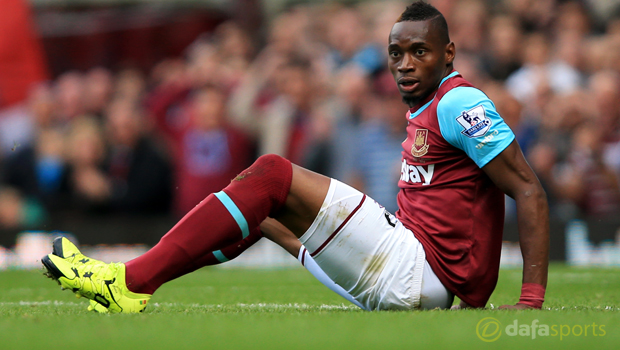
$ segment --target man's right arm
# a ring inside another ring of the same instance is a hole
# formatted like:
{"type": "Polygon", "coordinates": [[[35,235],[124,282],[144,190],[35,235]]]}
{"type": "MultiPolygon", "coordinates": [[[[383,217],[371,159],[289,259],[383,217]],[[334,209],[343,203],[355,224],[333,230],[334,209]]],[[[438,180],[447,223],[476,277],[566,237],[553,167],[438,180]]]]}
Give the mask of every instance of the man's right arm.
{"type": "Polygon", "coordinates": [[[538,179],[526,161],[512,131],[498,114],[493,104],[480,90],[470,87],[459,87],[451,90],[442,98],[437,107],[438,119],[442,135],[446,141],[465,152],[487,175],[502,191],[515,200],[517,205],[519,237],[524,262],[522,294],[519,304],[512,307],[521,308],[529,306],[541,308],[547,281],[549,238],[548,205],[545,193],[538,179]],[[466,119],[478,118],[473,127],[466,119]]]}
{"type": "Polygon", "coordinates": [[[483,167],[485,172],[497,186],[516,201],[518,221],[519,238],[523,259],[523,283],[521,297],[517,305],[504,305],[500,308],[541,308],[544,300],[544,294],[547,283],[549,250],[549,213],[546,195],[538,179],[526,161],[517,142],[513,141],[505,150],[483,167]]]}

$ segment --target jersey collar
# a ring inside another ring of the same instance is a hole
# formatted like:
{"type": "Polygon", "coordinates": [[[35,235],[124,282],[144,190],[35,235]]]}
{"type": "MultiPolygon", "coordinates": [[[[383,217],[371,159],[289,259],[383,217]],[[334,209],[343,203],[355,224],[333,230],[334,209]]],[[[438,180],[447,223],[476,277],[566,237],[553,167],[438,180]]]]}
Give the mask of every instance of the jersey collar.
{"type": "MultiPolygon", "coordinates": [[[[431,99],[420,107],[416,109],[414,106],[414,108],[410,108],[409,113],[409,118],[407,119],[412,119],[414,118],[424,111],[433,101],[436,95],[436,91],[435,93],[431,99]]],[[[439,86],[437,90],[438,90],[445,81],[459,74],[456,70],[453,70],[450,74],[442,79],[439,86]]]]}

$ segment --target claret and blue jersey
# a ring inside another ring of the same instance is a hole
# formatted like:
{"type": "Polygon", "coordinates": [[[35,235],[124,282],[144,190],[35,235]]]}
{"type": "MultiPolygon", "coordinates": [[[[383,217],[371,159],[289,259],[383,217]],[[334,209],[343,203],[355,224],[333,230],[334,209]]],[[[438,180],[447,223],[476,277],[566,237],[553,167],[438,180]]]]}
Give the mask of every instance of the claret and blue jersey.
{"type": "Polygon", "coordinates": [[[407,138],[402,144],[403,148],[398,200],[399,209],[396,216],[412,231],[424,246],[429,264],[445,286],[472,306],[484,306],[491,294],[497,281],[504,217],[504,194],[492,182],[481,169],[513,142],[516,137],[497,112],[493,103],[483,92],[475,88],[457,72],[453,72],[443,79],[437,91],[407,113],[407,138]]]}

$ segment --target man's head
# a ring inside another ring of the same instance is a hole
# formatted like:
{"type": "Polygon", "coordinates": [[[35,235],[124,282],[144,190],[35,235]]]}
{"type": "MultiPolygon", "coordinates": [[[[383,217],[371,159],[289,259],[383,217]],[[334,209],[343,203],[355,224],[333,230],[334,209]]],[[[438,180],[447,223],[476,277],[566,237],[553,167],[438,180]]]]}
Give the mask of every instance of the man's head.
{"type": "Polygon", "coordinates": [[[455,55],[455,46],[450,40],[446,21],[442,14],[432,6],[421,1],[417,1],[406,8],[392,28],[389,38],[388,49],[388,65],[396,81],[404,103],[412,107],[423,100],[438,87],[442,79],[450,73],[455,55]]]}
{"type": "Polygon", "coordinates": [[[132,100],[124,98],[117,98],[111,102],[106,110],[105,117],[105,122],[109,138],[115,146],[122,146],[131,148],[135,147],[138,141],[142,137],[143,129],[143,112],[138,103],[132,100]]]}
{"type": "Polygon", "coordinates": [[[220,88],[211,85],[207,85],[195,91],[192,97],[193,117],[194,126],[199,129],[206,131],[220,128],[225,124],[226,114],[226,95],[220,88]]]}

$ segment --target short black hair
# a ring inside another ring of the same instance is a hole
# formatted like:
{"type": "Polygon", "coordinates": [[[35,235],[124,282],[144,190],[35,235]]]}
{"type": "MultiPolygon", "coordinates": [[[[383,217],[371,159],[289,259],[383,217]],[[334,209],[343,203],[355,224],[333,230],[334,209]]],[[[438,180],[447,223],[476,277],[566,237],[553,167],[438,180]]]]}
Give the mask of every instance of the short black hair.
{"type": "Polygon", "coordinates": [[[399,17],[396,22],[411,21],[422,21],[431,20],[435,26],[440,31],[440,35],[447,45],[450,41],[447,22],[442,13],[433,6],[423,1],[416,1],[406,8],[404,12],[399,17]]]}

